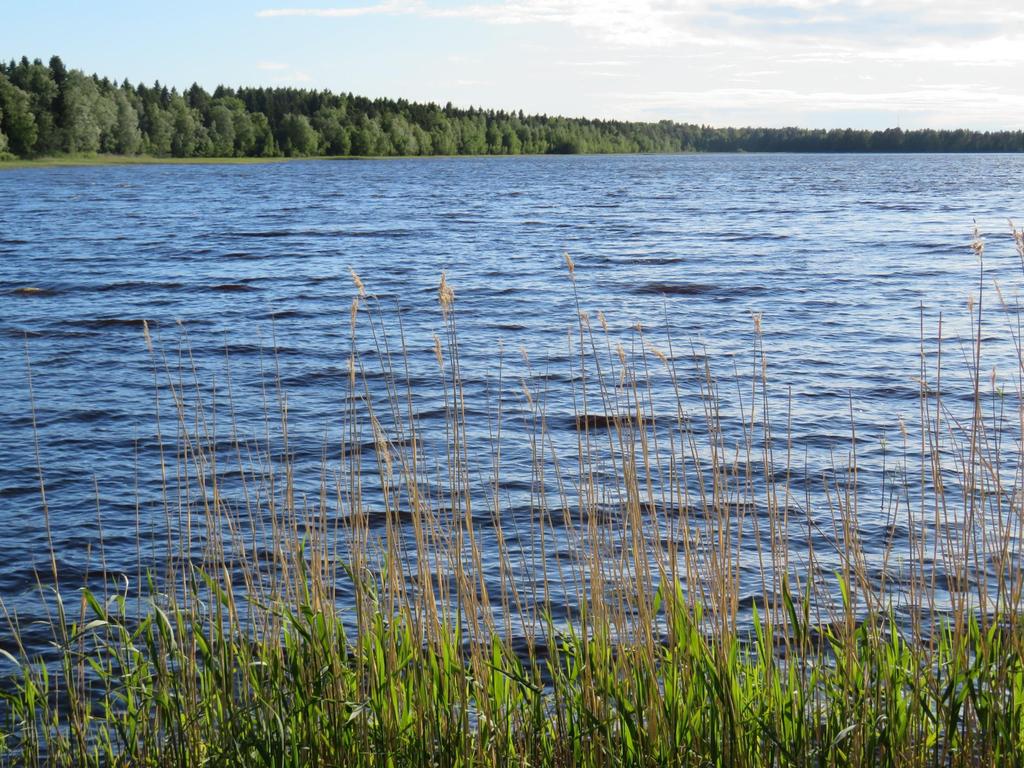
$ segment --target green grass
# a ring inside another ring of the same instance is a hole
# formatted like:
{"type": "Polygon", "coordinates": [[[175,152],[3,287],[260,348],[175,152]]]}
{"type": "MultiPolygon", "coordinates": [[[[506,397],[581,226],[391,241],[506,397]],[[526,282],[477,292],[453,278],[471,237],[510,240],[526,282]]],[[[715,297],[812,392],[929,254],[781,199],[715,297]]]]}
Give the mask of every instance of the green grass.
{"type": "Polygon", "coordinates": [[[0,159],[0,170],[13,169],[82,166],[132,165],[227,164],[257,164],[283,162],[293,159],[313,159],[311,158],[271,158],[227,157],[219,158],[197,157],[182,158],[172,157],[158,157],[146,155],[123,155],[122,154],[69,154],[26,159],[17,158],[7,159],[0,159]]]}
{"type": "MultiPolygon", "coordinates": [[[[799,450],[785,428],[789,403],[774,400],[757,317],[740,440],[721,429],[725,387],[702,356],[689,363],[669,337],[654,344],[638,326],[622,347],[604,321],[582,312],[570,339],[576,377],[568,384],[581,429],[569,472],[553,468],[560,444],[548,429],[549,381],[503,373],[508,363],[495,352],[495,390],[518,393],[533,453],[531,522],[509,520],[500,450],[509,418],[500,405],[474,410],[461,381],[455,295],[441,279],[436,385],[445,402],[445,434],[423,434],[415,417],[417,396],[406,386],[401,326],[383,316],[357,276],[352,308],[349,395],[338,416],[346,436],[341,454],[324,467],[318,495],[304,497],[289,459],[287,400],[278,392],[279,426],[257,441],[238,438],[229,394],[205,398],[151,342],[162,437],[168,541],[161,565],[73,593],[59,583],[55,558],[39,589],[50,611],[54,652],[47,664],[14,641],[1,730],[11,764],[75,766],[980,766],[1024,764],[1024,634],[1019,544],[1024,520],[1015,456],[997,440],[997,429],[1019,419],[1019,389],[1006,413],[988,412],[980,296],[972,304],[975,338],[964,364],[974,390],[975,420],[956,420],[946,409],[922,341],[920,417],[894,426],[903,442],[889,515],[908,532],[879,555],[866,552],[858,529],[857,444],[837,464],[826,502],[814,502],[793,488],[799,450]],[[470,448],[470,420],[485,410],[492,440],[490,456],[470,448]],[[382,494],[370,497],[359,471],[370,440],[382,494]],[[654,383],[676,394],[675,413],[654,412],[654,383]],[[761,581],[751,610],[743,609],[745,573],[754,567],[761,581]],[[373,373],[389,373],[386,396],[366,385],[373,373]],[[237,469],[242,487],[223,488],[223,468],[237,469]],[[372,337],[376,354],[360,357],[356,340],[372,337]]],[[[1014,233],[1023,260],[1024,234],[1014,233]]]]}
{"type": "Polygon", "coordinates": [[[499,159],[504,158],[529,157],[525,155],[464,155],[358,156],[354,155],[336,156],[324,155],[297,157],[162,157],[147,155],[98,154],[66,154],[25,159],[12,156],[0,157],[0,171],[17,169],[92,166],[137,165],[200,165],[215,164],[246,165],[306,161],[394,160],[415,160],[448,159],[457,157],[499,159]]]}

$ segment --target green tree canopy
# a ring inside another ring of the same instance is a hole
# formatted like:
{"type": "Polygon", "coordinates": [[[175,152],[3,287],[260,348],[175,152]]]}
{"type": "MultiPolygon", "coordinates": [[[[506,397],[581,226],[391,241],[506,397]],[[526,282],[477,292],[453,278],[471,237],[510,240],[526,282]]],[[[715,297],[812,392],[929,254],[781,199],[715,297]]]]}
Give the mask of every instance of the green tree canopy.
{"type": "Polygon", "coordinates": [[[378,98],[308,89],[218,86],[211,93],[195,82],[182,93],[159,82],[133,85],[127,80],[118,83],[66,67],[58,55],[45,64],[25,58],[0,64],[0,131],[6,151],[24,157],[67,152],[103,152],[186,157],[207,156],[418,155],[745,151],[758,152],[1024,152],[1024,131],[899,130],[723,128],[664,120],[652,123],[526,115],[521,111],[488,110],[378,98]]]}
{"type": "Polygon", "coordinates": [[[10,151],[17,155],[25,157],[33,154],[38,134],[35,119],[31,109],[31,99],[27,93],[13,84],[4,74],[0,73],[0,131],[5,135],[10,151]]]}
{"type": "Polygon", "coordinates": [[[309,156],[318,154],[320,140],[320,136],[310,123],[309,118],[302,114],[288,113],[282,118],[280,133],[280,145],[286,156],[309,156]]]}

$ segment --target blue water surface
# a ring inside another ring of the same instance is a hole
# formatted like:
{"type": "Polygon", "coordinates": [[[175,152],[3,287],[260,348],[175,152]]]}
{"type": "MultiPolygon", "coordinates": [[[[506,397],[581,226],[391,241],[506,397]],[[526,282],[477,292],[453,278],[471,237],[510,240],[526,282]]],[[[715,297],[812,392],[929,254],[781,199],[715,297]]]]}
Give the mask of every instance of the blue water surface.
{"type": "MultiPolygon", "coordinates": [[[[240,165],[127,166],[29,169],[0,172],[0,594],[8,604],[29,604],[38,569],[49,569],[37,467],[42,466],[58,565],[72,583],[95,565],[101,522],[108,567],[131,567],[138,530],[154,530],[164,518],[155,435],[154,360],[143,337],[142,320],[148,321],[162,370],[189,382],[193,365],[206,392],[228,389],[240,433],[259,435],[265,413],[277,414],[277,381],[288,395],[292,448],[314,495],[321,455],[337,456],[346,401],[350,306],[356,292],[349,270],[358,272],[392,333],[401,317],[414,387],[422,387],[423,426],[442,423],[432,336],[443,329],[436,291],[443,271],[455,291],[462,372],[483,445],[500,348],[507,381],[527,376],[520,348],[526,349],[533,372],[565,391],[573,380],[566,333],[576,327],[576,300],[562,254],[571,253],[580,304],[595,325],[602,310],[614,337],[636,346],[635,323],[662,350],[671,334],[677,359],[703,349],[724,381],[749,381],[755,343],[753,315],[760,312],[773,395],[783,404],[792,395],[792,436],[800,463],[813,478],[848,448],[852,414],[862,441],[863,483],[870,486],[881,473],[883,436],[896,440],[899,419],[918,415],[920,330],[933,343],[941,312],[947,355],[963,362],[968,295],[978,291],[979,263],[969,247],[974,221],[987,238],[986,269],[1010,300],[1024,285],[1006,220],[1024,216],[1024,158],[1017,156],[702,155],[416,159],[240,165]],[[31,365],[36,431],[28,384],[31,365]]],[[[529,455],[513,441],[504,458],[512,494],[529,491],[529,455]]],[[[992,365],[1009,378],[1015,371],[1001,314],[993,323],[992,365]]],[[[568,446],[576,443],[570,404],[552,396],[550,430],[568,446]]],[[[864,507],[861,522],[884,543],[880,508],[864,507]]],[[[174,413],[163,411],[163,428],[174,436],[174,413]]],[[[221,395],[218,413],[227,424],[228,401],[221,395]]],[[[375,354],[364,331],[360,350],[375,354]]]]}

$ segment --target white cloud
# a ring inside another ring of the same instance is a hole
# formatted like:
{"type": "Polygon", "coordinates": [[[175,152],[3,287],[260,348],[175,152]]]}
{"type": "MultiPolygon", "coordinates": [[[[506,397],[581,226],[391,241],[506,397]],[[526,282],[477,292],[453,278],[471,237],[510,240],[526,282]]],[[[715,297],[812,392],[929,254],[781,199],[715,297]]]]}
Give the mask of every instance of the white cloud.
{"type": "Polygon", "coordinates": [[[560,60],[553,62],[554,66],[563,67],[571,67],[583,69],[602,68],[617,68],[629,66],[631,62],[624,60],[599,60],[560,60]]]}
{"type": "Polygon", "coordinates": [[[687,14],[686,3],[667,3],[654,0],[635,0],[629,4],[617,0],[591,0],[584,2],[577,0],[515,0],[511,2],[492,4],[477,4],[445,9],[432,9],[429,14],[444,17],[476,18],[489,23],[507,25],[544,24],[566,25],[599,35],[608,42],[620,45],[665,45],[677,42],[684,31],[678,22],[687,14]]]}
{"type": "Polygon", "coordinates": [[[261,61],[256,64],[258,69],[266,72],[273,73],[272,82],[284,85],[288,84],[299,85],[310,83],[313,79],[310,73],[293,69],[290,64],[282,62],[272,61],[261,61]]]}
{"type": "Polygon", "coordinates": [[[305,85],[313,81],[311,74],[304,71],[292,71],[281,75],[276,76],[272,78],[273,82],[280,84],[305,85]]]}
{"type": "Polygon", "coordinates": [[[256,15],[262,18],[298,17],[331,18],[351,18],[355,17],[386,14],[391,15],[415,12],[422,4],[418,2],[404,2],[397,0],[374,5],[324,8],[286,8],[266,9],[258,11],[256,15]]]}
{"type": "Polygon", "coordinates": [[[1018,37],[999,36],[994,38],[951,43],[932,42],[913,46],[899,47],[894,49],[864,52],[866,56],[885,62],[912,63],[935,63],[968,66],[1010,67],[1024,63],[1024,38],[1018,37]]]}
{"type": "MultiPolygon", "coordinates": [[[[436,20],[453,19],[500,27],[522,27],[514,33],[518,46],[532,52],[516,69],[474,53],[473,76],[485,77],[490,85],[485,93],[482,81],[445,81],[464,89],[479,85],[481,98],[492,99],[496,93],[524,94],[540,111],[650,118],[697,116],[718,122],[749,114],[751,122],[778,124],[797,112],[807,115],[897,112],[917,112],[951,124],[985,125],[1010,128],[1024,123],[1024,109],[1015,75],[1024,63],[1024,9],[1019,0],[796,0],[454,0],[355,0],[325,8],[272,8],[258,12],[262,18],[306,17],[346,19],[405,16],[436,20]],[[530,28],[543,26],[566,42],[563,48],[543,43],[530,28]],[[524,66],[541,81],[525,89],[524,66]],[[624,94],[626,81],[637,89],[624,94]]],[[[448,63],[462,62],[457,36],[442,55],[448,63]]],[[[437,34],[465,34],[454,26],[437,34]]]]}
{"type": "Polygon", "coordinates": [[[299,17],[332,18],[409,15],[433,18],[472,19],[495,25],[549,24],[571,27],[618,46],[649,48],[673,46],[732,47],[762,44],[767,33],[776,38],[789,36],[806,44],[856,40],[880,50],[891,48],[891,38],[932,37],[959,43],[967,39],[985,39],[997,34],[1009,40],[1021,39],[1024,23],[1024,11],[1015,0],[944,0],[630,0],[507,0],[491,3],[471,2],[458,5],[440,5],[423,0],[387,0],[373,4],[315,8],[270,8],[256,12],[262,18],[299,17]]]}
{"type": "Polygon", "coordinates": [[[333,18],[352,18],[364,16],[417,14],[424,17],[474,19],[487,23],[500,25],[561,24],[595,33],[616,44],[665,45],[680,41],[680,35],[688,36],[677,22],[689,13],[690,3],[674,3],[655,0],[635,0],[631,3],[623,3],[616,0],[516,0],[490,4],[474,3],[458,6],[443,6],[430,5],[422,0],[395,0],[371,5],[318,8],[274,8],[257,11],[257,16],[263,18],[300,17],[333,18]]]}
{"type": "Polygon", "coordinates": [[[617,96],[641,111],[696,112],[702,110],[757,114],[769,110],[792,114],[881,112],[894,114],[917,114],[930,116],[937,127],[963,127],[983,121],[1014,120],[1024,123],[1024,94],[1007,95],[982,84],[957,86],[928,86],[915,89],[862,92],[839,91],[803,91],[787,88],[730,87],[704,90],[666,91],[642,94],[622,93],[617,96]]]}

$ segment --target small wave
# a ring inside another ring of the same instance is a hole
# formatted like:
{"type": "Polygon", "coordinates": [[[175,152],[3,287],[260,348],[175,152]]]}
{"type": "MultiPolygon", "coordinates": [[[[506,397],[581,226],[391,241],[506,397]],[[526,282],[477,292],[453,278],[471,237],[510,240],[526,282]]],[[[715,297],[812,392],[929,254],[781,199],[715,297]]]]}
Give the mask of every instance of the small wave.
{"type": "Polygon", "coordinates": [[[877,399],[887,401],[897,399],[917,399],[921,394],[921,387],[917,386],[903,386],[883,385],[867,390],[865,396],[872,399],[877,399]]]}
{"type": "Polygon", "coordinates": [[[318,229],[292,230],[239,231],[223,233],[221,236],[233,239],[260,238],[284,238],[288,237],[323,238],[402,238],[415,237],[418,233],[414,230],[402,228],[394,229],[364,230],[324,230],[318,229]]]}
{"type": "Polygon", "coordinates": [[[86,318],[74,321],[70,324],[89,329],[130,328],[141,328],[144,322],[144,318],[129,318],[114,317],[110,318],[86,318]]]}
{"type": "Polygon", "coordinates": [[[718,238],[724,240],[731,242],[777,241],[788,239],[788,235],[776,233],[756,232],[723,232],[718,234],[718,238]]]}
{"type": "Polygon", "coordinates": [[[766,293],[768,289],[762,285],[749,285],[745,286],[735,286],[730,288],[728,293],[722,296],[721,301],[734,301],[744,296],[762,295],[766,293]]]}
{"type": "Polygon", "coordinates": [[[111,292],[124,291],[172,290],[182,288],[184,284],[176,281],[161,282],[157,281],[122,281],[99,286],[95,290],[99,292],[111,292]]]}
{"type": "Polygon", "coordinates": [[[649,257],[641,256],[630,257],[620,263],[635,265],[669,265],[683,262],[686,258],[679,256],[666,256],[662,257],[654,256],[649,257]]]}
{"type": "Polygon", "coordinates": [[[259,345],[247,343],[234,343],[226,345],[225,350],[228,354],[238,354],[242,355],[253,354],[261,354],[269,350],[259,345]]]}
{"type": "Polygon", "coordinates": [[[2,328],[0,334],[5,338],[23,340],[27,338],[42,338],[48,335],[43,332],[38,330],[22,328],[2,328]]]}
{"type": "Polygon", "coordinates": [[[965,246],[957,242],[942,242],[938,243],[919,243],[915,245],[919,251],[930,253],[945,253],[951,255],[961,255],[966,251],[969,246],[965,246]]]}
{"type": "Polygon", "coordinates": [[[281,384],[286,387],[306,387],[314,384],[329,383],[334,383],[347,381],[347,372],[340,369],[331,369],[286,375],[281,377],[281,384]]]}
{"type": "Polygon", "coordinates": [[[716,290],[716,286],[707,284],[693,283],[666,283],[656,282],[638,286],[635,290],[636,293],[643,294],[688,296],[704,294],[716,290]]]}
{"type": "MultiPolygon", "coordinates": [[[[362,230],[310,233],[325,237],[334,236],[360,238],[400,238],[413,237],[417,235],[416,231],[405,229],[394,229],[392,230],[362,230]]],[[[472,220],[465,223],[474,223],[472,220]]]]}
{"type": "Polygon", "coordinates": [[[423,408],[415,413],[415,417],[418,419],[432,419],[441,418],[446,416],[446,412],[444,408],[423,408]]]}
{"type": "Polygon", "coordinates": [[[310,313],[304,311],[291,309],[293,310],[284,310],[272,312],[270,316],[275,320],[300,318],[309,317],[310,313]]]}
{"type": "Polygon", "coordinates": [[[860,205],[873,208],[878,210],[902,212],[910,212],[918,210],[918,206],[906,203],[901,203],[891,202],[887,200],[862,199],[858,201],[860,205]]]}
{"type": "Polygon", "coordinates": [[[222,233],[224,237],[243,239],[246,238],[275,238],[290,237],[302,233],[291,230],[262,230],[258,231],[239,231],[222,233]]]}
{"type": "Polygon", "coordinates": [[[626,427],[633,427],[645,425],[653,422],[653,418],[647,415],[629,414],[583,414],[575,417],[576,430],[581,430],[589,428],[626,427]]]}
{"type": "Polygon", "coordinates": [[[504,296],[517,294],[522,292],[517,286],[498,287],[491,284],[492,285],[487,292],[490,296],[504,296]]]}
{"type": "Polygon", "coordinates": [[[0,498],[14,498],[22,496],[33,496],[39,494],[39,485],[28,483],[30,484],[0,486],[0,498]]]}
{"type": "Polygon", "coordinates": [[[95,409],[82,409],[76,410],[68,414],[68,421],[82,423],[93,423],[112,418],[116,418],[116,414],[106,409],[97,408],[95,409]]]}
{"type": "Polygon", "coordinates": [[[227,283],[210,286],[208,290],[216,292],[245,292],[258,290],[256,287],[248,284],[240,283],[227,283]]]}

